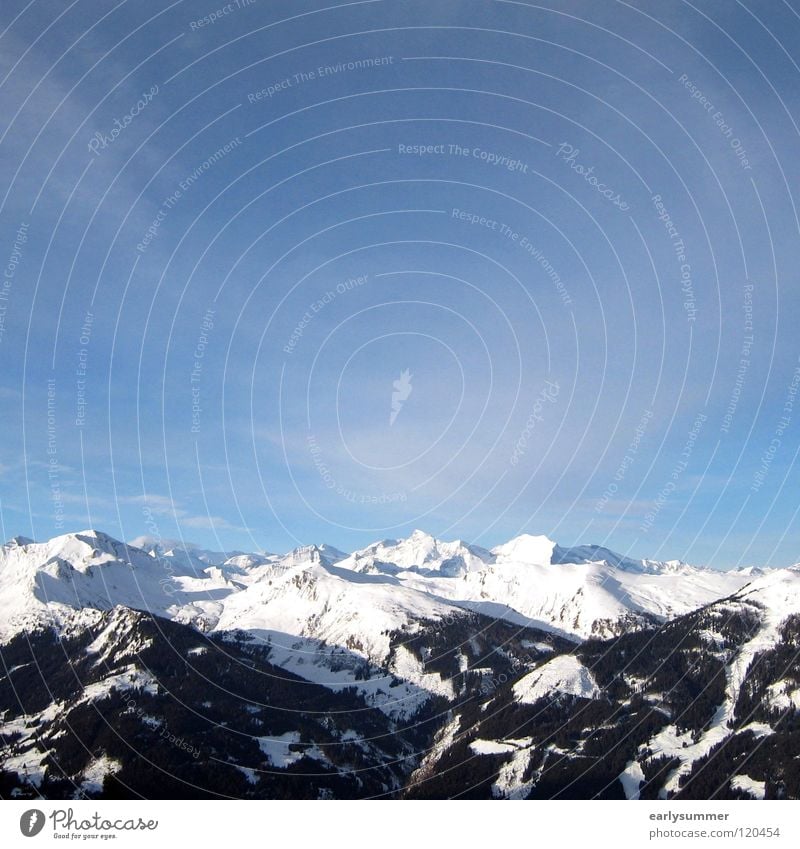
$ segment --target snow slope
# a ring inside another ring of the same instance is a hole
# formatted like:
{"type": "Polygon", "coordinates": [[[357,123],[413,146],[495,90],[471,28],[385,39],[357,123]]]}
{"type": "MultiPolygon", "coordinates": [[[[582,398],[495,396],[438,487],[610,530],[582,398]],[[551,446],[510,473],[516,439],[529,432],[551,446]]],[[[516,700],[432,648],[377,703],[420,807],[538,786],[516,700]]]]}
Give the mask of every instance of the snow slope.
{"type": "Polygon", "coordinates": [[[95,530],[56,537],[45,543],[11,541],[0,549],[0,639],[6,640],[20,631],[44,624],[64,625],[83,609],[104,610],[120,604],[166,615],[172,601],[165,587],[172,589],[171,577],[156,560],[143,551],[130,547],[95,530]]]}
{"type": "Polygon", "coordinates": [[[4,613],[0,639],[42,621],[61,623],[72,611],[87,608],[104,610],[119,603],[196,625],[203,630],[264,629],[317,639],[353,649],[374,660],[387,655],[388,633],[416,622],[457,615],[457,608],[465,608],[522,625],[533,625],[575,638],[612,635],[650,621],[671,618],[738,591],[751,578],[749,574],[700,569],[676,562],[636,561],[592,545],[565,549],[543,536],[522,535],[490,551],[459,541],[445,542],[417,530],[408,539],[382,541],[348,555],[329,546],[303,546],[285,555],[235,553],[229,556],[200,549],[140,538],[148,550],[119,542],[97,531],[59,536],[48,542],[12,541],[0,549],[0,608],[4,613]]]}
{"type": "Polygon", "coordinates": [[[512,689],[517,701],[523,704],[532,704],[540,699],[557,693],[590,699],[599,695],[600,691],[591,673],[574,655],[561,655],[543,664],[518,681],[512,689]]]}
{"type": "MultiPolygon", "coordinates": [[[[800,565],[786,569],[777,570],[757,579],[730,598],[719,602],[710,609],[719,612],[725,618],[744,610],[758,611],[760,623],[753,636],[734,653],[725,669],[726,681],[724,700],[709,726],[695,742],[686,735],[679,735],[673,725],[664,728],[644,747],[655,754],[678,758],[681,764],[671,772],[664,786],[665,792],[675,792],[679,789],[681,777],[690,773],[694,763],[706,755],[718,744],[728,737],[734,724],[734,710],[748,670],[756,656],[775,647],[781,639],[780,629],[789,616],[800,614],[800,565]]],[[[793,704],[777,706],[791,709],[793,704]]]]}
{"type": "Polygon", "coordinates": [[[414,622],[437,620],[450,616],[464,616],[461,609],[435,597],[406,587],[396,580],[347,571],[317,562],[300,560],[289,568],[273,570],[245,588],[224,600],[214,630],[223,631],[239,629],[249,631],[273,630],[296,636],[313,638],[350,649],[377,663],[383,662],[389,652],[389,633],[403,628],[413,634],[414,622]]]}
{"type": "Polygon", "coordinates": [[[450,577],[460,576],[468,572],[482,569],[493,560],[491,553],[480,547],[469,545],[461,541],[443,542],[420,530],[416,530],[406,539],[381,541],[355,552],[341,561],[340,565],[358,572],[395,574],[400,571],[413,571],[423,575],[434,575],[450,577]]]}
{"type": "Polygon", "coordinates": [[[576,638],[612,636],[638,624],[675,617],[737,591],[751,578],[740,573],[701,569],[675,562],[633,561],[615,555],[612,559],[624,563],[618,567],[606,560],[581,560],[572,548],[574,562],[552,563],[560,549],[544,537],[523,536],[492,550],[490,558],[482,568],[473,568],[456,580],[443,580],[436,574],[426,577],[395,571],[395,575],[406,584],[490,615],[516,622],[550,629],[576,638]]]}

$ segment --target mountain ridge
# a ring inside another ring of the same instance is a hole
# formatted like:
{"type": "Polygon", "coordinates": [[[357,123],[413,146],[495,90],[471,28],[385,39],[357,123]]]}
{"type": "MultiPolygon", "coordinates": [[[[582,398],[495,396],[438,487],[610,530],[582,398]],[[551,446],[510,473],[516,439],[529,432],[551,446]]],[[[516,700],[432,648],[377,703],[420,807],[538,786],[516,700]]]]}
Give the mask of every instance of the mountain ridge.
{"type": "Polygon", "coordinates": [[[346,641],[357,639],[355,624],[369,632],[407,625],[417,614],[432,617],[453,615],[453,610],[469,610],[581,639],[663,621],[738,590],[755,576],[750,572],[722,572],[675,561],[635,560],[596,545],[563,547],[543,536],[523,534],[489,551],[459,540],[448,542],[416,529],[408,538],[380,541],[348,554],[326,544],[299,546],[286,554],[221,552],[142,537],[135,539],[146,548],[119,541],[100,531],[91,530],[59,535],[41,544],[18,538],[0,548],[0,603],[10,621],[0,627],[0,635],[12,633],[17,624],[48,612],[64,616],[70,608],[108,609],[118,603],[195,625],[205,630],[236,627],[272,629],[271,608],[283,628],[286,611],[293,605],[304,610],[305,621],[292,620],[297,636],[346,641]],[[385,612],[381,625],[368,621],[370,612],[385,612]],[[322,596],[329,599],[321,613],[313,607],[322,596]],[[343,618],[355,626],[342,631],[343,618]],[[335,609],[340,621],[334,627],[335,609]],[[281,605],[272,604],[280,594],[281,605]]]}
{"type": "Polygon", "coordinates": [[[348,555],[329,546],[300,546],[287,554],[191,552],[153,546],[150,553],[93,530],[37,543],[17,539],[0,547],[0,712],[4,727],[0,760],[0,796],[68,798],[185,794],[189,786],[202,796],[352,798],[371,796],[511,798],[772,798],[800,796],[800,662],[800,567],[728,575],[675,562],[629,561],[596,546],[561,548],[545,537],[523,536],[488,551],[461,541],[444,542],[420,531],[405,540],[384,540],[348,555]]]}

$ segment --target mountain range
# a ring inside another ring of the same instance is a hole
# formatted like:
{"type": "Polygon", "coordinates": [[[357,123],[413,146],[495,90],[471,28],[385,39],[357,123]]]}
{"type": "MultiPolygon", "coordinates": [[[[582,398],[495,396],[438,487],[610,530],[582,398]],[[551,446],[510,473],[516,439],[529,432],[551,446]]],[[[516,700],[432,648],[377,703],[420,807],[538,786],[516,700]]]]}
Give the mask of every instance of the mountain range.
{"type": "Polygon", "coordinates": [[[215,552],[177,542],[143,537],[125,544],[98,531],[84,531],[37,543],[19,536],[0,548],[0,708],[3,720],[0,789],[3,797],[273,797],[704,798],[800,798],[800,663],[800,569],[719,571],[675,561],[638,560],[595,546],[562,547],[543,536],[523,535],[490,550],[460,541],[446,542],[418,530],[406,539],[384,540],[348,554],[326,545],[306,545],[286,554],[215,552]]]}

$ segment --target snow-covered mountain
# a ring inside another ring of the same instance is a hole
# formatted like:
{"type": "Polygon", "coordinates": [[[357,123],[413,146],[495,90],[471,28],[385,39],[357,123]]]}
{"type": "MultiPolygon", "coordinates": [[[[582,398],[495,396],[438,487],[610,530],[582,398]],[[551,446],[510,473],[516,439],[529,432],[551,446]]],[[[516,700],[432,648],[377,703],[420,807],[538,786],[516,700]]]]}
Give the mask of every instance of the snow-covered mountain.
{"type": "Polygon", "coordinates": [[[460,541],[446,543],[420,531],[346,554],[328,546],[305,545],[285,555],[233,552],[228,555],[144,541],[145,549],[90,530],[38,543],[19,537],[0,548],[0,714],[8,734],[0,759],[0,795],[176,794],[183,783],[241,797],[362,795],[533,797],[800,796],[797,761],[800,701],[800,568],[723,573],[682,563],[629,559],[597,546],[561,547],[544,537],[523,535],[489,551],[460,541]],[[130,757],[129,740],[154,755],[152,762],[130,757]]]}
{"type": "Polygon", "coordinates": [[[775,798],[797,798],[800,791],[800,724],[800,566],[765,574],[730,597],[679,618],[658,629],[633,632],[612,641],[589,641],[573,651],[544,660],[508,687],[495,689],[489,702],[464,711],[454,722],[463,730],[435,752],[437,770],[421,770],[425,787],[410,788],[411,795],[438,795],[446,791],[456,771],[462,784],[484,787],[486,795],[508,798],[775,798]]]}
{"type": "Polygon", "coordinates": [[[18,537],[0,548],[0,640],[5,640],[22,631],[31,630],[40,625],[63,627],[81,617],[91,617],[93,611],[102,611],[117,605],[149,610],[160,615],[166,615],[172,601],[164,589],[172,581],[164,562],[97,531],[87,531],[56,537],[42,544],[18,537]]]}
{"type": "Polygon", "coordinates": [[[749,573],[700,569],[678,562],[637,561],[594,546],[563,548],[542,536],[523,535],[489,551],[460,541],[444,542],[418,530],[406,539],[381,541],[348,555],[329,546],[303,546],[285,555],[233,553],[229,555],[140,538],[127,545],[94,530],[60,536],[42,544],[16,539],[0,548],[0,608],[4,612],[0,635],[3,639],[38,621],[61,623],[85,608],[104,610],[120,604],[191,624],[203,630],[274,630],[354,649],[376,663],[384,660],[388,651],[387,632],[412,628],[414,622],[457,616],[465,609],[518,624],[543,628],[573,638],[609,635],[680,615],[736,591],[753,578],[749,573]]]}
{"type": "Polygon", "coordinates": [[[4,720],[0,758],[0,797],[79,798],[108,794],[116,798],[322,798],[376,795],[401,789],[420,738],[412,731],[404,732],[383,712],[368,706],[351,691],[334,692],[271,664],[269,647],[253,647],[242,641],[208,639],[191,628],[118,606],[101,614],[93,624],[56,639],[51,631],[37,631],[3,645],[4,674],[0,675],[0,714],[4,720]]]}
{"type": "Polygon", "coordinates": [[[342,559],[341,566],[360,572],[393,574],[409,571],[425,576],[436,576],[457,577],[472,571],[478,571],[494,561],[493,555],[487,550],[458,541],[444,542],[420,530],[415,530],[408,539],[384,540],[357,551],[342,559]]]}
{"type": "Polygon", "coordinates": [[[590,636],[612,636],[669,619],[738,590],[750,576],[699,569],[682,564],[634,561],[595,547],[563,550],[545,537],[523,535],[490,551],[459,541],[446,543],[418,530],[407,539],[381,541],[348,555],[328,545],[304,545],[284,555],[233,553],[229,556],[188,546],[139,538],[145,548],[120,542],[96,530],[59,536],[42,544],[18,538],[0,548],[0,641],[45,625],[64,633],[94,623],[102,612],[120,606],[152,613],[209,634],[241,632],[272,647],[274,661],[287,670],[335,689],[354,686],[370,704],[396,716],[410,714],[434,695],[454,696],[452,685],[427,669],[403,647],[403,640],[419,638],[440,622],[450,629],[476,615],[546,632],[575,641],[590,636]],[[373,683],[387,674],[397,678],[405,689],[389,689],[373,683]]]}
{"type": "Polygon", "coordinates": [[[409,539],[381,542],[353,554],[338,564],[341,568],[391,576],[403,585],[488,615],[551,630],[576,638],[614,634],[653,621],[664,621],[736,591],[752,578],[747,574],[696,568],[677,561],[634,560],[595,546],[563,548],[543,536],[522,535],[489,551],[460,542],[444,543],[418,530],[409,539]]]}
{"type": "Polygon", "coordinates": [[[193,543],[182,540],[159,538],[148,535],[142,535],[130,541],[128,545],[145,551],[153,556],[166,557],[176,559],[183,557],[188,561],[194,563],[203,563],[207,565],[220,565],[231,558],[246,553],[241,551],[223,552],[203,548],[193,543]]]}

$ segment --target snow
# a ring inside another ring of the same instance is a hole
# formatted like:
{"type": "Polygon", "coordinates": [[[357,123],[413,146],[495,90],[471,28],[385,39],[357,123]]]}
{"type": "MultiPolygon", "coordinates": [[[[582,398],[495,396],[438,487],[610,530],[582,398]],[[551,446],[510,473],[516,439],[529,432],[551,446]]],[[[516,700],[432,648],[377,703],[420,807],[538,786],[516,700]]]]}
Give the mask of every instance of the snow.
{"type": "Polygon", "coordinates": [[[23,546],[29,545],[34,543],[34,540],[30,538],[21,535],[17,535],[10,540],[5,544],[10,547],[23,546]]]}
{"type": "Polygon", "coordinates": [[[491,788],[493,797],[509,799],[522,799],[526,798],[535,784],[535,780],[524,781],[523,778],[534,750],[530,746],[531,738],[523,738],[515,740],[504,741],[512,747],[512,756],[499,769],[497,778],[491,788]]]}
{"type": "Polygon", "coordinates": [[[261,750],[270,764],[279,768],[286,768],[303,757],[302,752],[290,750],[289,745],[300,743],[300,734],[296,732],[288,732],[276,737],[262,737],[256,738],[261,750]]]}
{"type": "Polygon", "coordinates": [[[105,777],[120,770],[122,766],[119,762],[109,758],[104,755],[90,763],[83,772],[80,784],[81,788],[84,792],[97,793],[102,791],[105,777]]]}
{"type": "Polygon", "coordinates": [[[138,669],[134,664],[130,664],[119,673],[105,677],[103,680],[84,686],[82,700],[87,701],[98,701],[108,697],[112,689],[119,691],[135,690],[145,692],[152,695],[158,695],[158,682],[151,674],[138,669]]]}
{"type": "Polygon", "coordinates": [[[639,799],[641,785],[645,780],[645,775],[639,762],[635,760],[631,760],[627,765],[619,777],[626,799],[630,800],[639,799]]]}
{"type": "Polygon", "coordinates": [[[241,554],[226,559],[222,565],[226,570],[231,571],[235,570],[246,574],[256,568],[262,566],[270,564],[275,560],[274,556],[265,556],[254,554],[241,554]]]}
{"type": "Polygon", "coordinates": [[[551,563],[555,543],[544,536],[538,536],[523,534],[502,545],[495,547],[491,552],[499,562],[507,562],[546,565],[551,563]]]}
{"type": "Polygon", "coordinates": [[[390,632],[406,629],[411,633],[419,620],[432,621],[463,616],[461,609],[431,595],[417,592],[383,576],[364,575],[320,562],[302,561],[269,579],[263,578],[222,600],[223,610],[213,628],[218,631],[235,630],[269,630],[322,640],[376,663],[385,662],[390,650],[390,632]]]}
{"type": "Polygon", "coordinates": [[[399,646],[396,652],[390,669],[402,679],[413,682],[426,691],[451,699],[455,699],[455,692],[451,681],[434,672],[425,672],[424,667],[417,657],[408,649],[404,646],[399,646]]]}
{"type": "Polygon", "coordinates": [[[397,578],[403,585],[453,602],[493,617],[506,619],[516,624],[542,628],[571,638],[608,637],[630,628],[632,617],[642,624],[683,614],[737,591],[746,583],[747,578],[736,574],[686,568],[679,572],[654,573],[621,570],[605,562],[554,564],[516,561],[494,549],[497,559],[480,569],[473,569],[457,580],[434,574],[424,576],[409,572],[397,574],[397,578]]]}
{"type": "Polygon", "coordinates": [[[211,582],[180,590],[180,564],[152,557],[145,552],[94,530],[60,536],[44,543],[4,546],[0,550],[0,609],[4,614],[0,624],[0,640],[4,641],[23,631],[45,626],[68,627],[76,612],[87,609],[107,610],[119,605],[167,616],[176,603],[182,605],[191,601],[193,593],[207,594],[215,585],[211,582]]]}
{"type": "Polygon", "coordinates": [[[212,552],[189,544],[140,538],[128,545],[96,531],[86,531],[35,544],[21,539],[0,548],[0,640],[47,623],[66,628],[76,608],[104,610],[120,604],[192,624],[204,631],[263,628],[327,640],[380,662],[388,654],[388,632],[421,621],[458,615],[456,608],[474,610],[521,625],[537,626],[568,637],[609,636],[651,616],[661,619],[676,616],[739,590],[749,579],[749,575],[695,569],[676,562],[634,561],[593,545],[563,550],[546,537],[524,534],[490,551],[460,541],[446,542],[418,530],[405,540],[383,540],[348,556],[329,546],[303,546],[285,555],[212,552]],[[557,554],[564,562],[551,562],[557,554]]]}
{"type": "MultiPolygon", "coordinates": [[[[690,734],[678,735],[673,725],[661,730],[644,748],[649,748],[655,753],[678,758],[681,763],[669,776],[664,786],[664,793],[675,792],[679,787],[680,778],[690,772],[694,762],[708,754],[712,748],[729,736],[736,702],[748,669],[756,655],[774,647],[780,638],[780,627],[789,615],[800,610],[800,570],[793,568],[777,570],[755,580],[729,599],[719,603],[715,608],[727,615],[746,610],[760,612],[761,624],[754,636],[740,647],[726,667],[726,684],[724,700],[714,715],[709,726],[696,742],[692,742],[690,734]]],[[[767,726],[765,733],[772,733],[772,729],[767,726]]]]}
{"type": "Polygon", "coordinates": [[[436,765],[443,755],[454,742],[460,726],[460,717],[456,716],[439,729],[435,735],[434,740],[427,753],[423,758],[419,766],[411,775],[409,782],[409,787],[422,782],[434,774],[436,765]]]}
{"type": "Polygon", "coordinates": [[[739,729],[739,733],[751,732],[757,739],[774,733],[774,729],[770,725],[759,722],[752,722],[739,729]]]}
{"type": "Polygon", "coordinates": [[[600,690],[590,672],[575,656],[570,654],[556,657],[541,665],[518,681],[513,688],[513,693],[519,703],[532,704],[539,699],[557,694],[564,694],[589,699],[599,696],[600,690]]]}
{"type": "MultiPolygon", "coordinates": [[[[132,607],[189,624],[203,632],[248,631],[257,642],[270,644],[272,664],[336,691],[354,686],[367,703],[399,723],[409,721],[433,696],[456,699],[455,683],[432,671],[395,636],[410,640],[432,622],[452,623],[472,610],[578,639],[593,635],[606,636],[656,620],[668,619],[706,605],[722,619],[743,610],[759,612],[760,626],[754,636],[727,658],[725,698],[710,723],[697,740],[668,724],[650,739],[619,776],[626,798],[637,799],[644,776],[640,761],[645,751],[679,758],[680,764],[667,778],[664,793],[674,791],[695,762],[730,734],[733,709],[749,665],[756,655],[775,646],[785,617],[800,612],[800,568],[719,572],[672,561],[632,560],[594,545],[562,549],[546,537],[525,534],[489,551],[459,541],[446,542],[417,530],[406,540],[384,540],[348,556],[327,545],[302,546],[286,555],[227,553],[149,543],[149,550],[122,543],[94,530],[37,543],[20,538],[0,547],[0,642],[33,628],[51,624],[66,634],[83,627],[95,628],[87,653],[104,663],[113,649],[115,663],[127,656],[133,661],[149,643],[134,639],[132,607]],[[110,611],[99,628],[100,611],[110,611]]],[[[512,694],[522,705],[561,695],[595,699],[601,693],[591,673],[574,654],[552,656],[515,683],[512,694]]],[[[503,760],[491,793],[502,798],[524,798],[537,779],[522,780],[532,756],[529,739],[480,740],[469,744],[474,756],[499,756],[503,760]]],[[[35,724],[28,727],[29,718],[7,724],[7,734],[22,734],[4,765],[40,783],[47,754],[35,746],[35,724]]],[[[113,688],[157,693],[157,681],[132,663],[116,674],[84,689],[82,701],[102,701],[113,688]]],[[[304,757],[326,759],[319,747],[305,747],[302,753],[288,748],[300,742],[296,731],[257,739],[268,763],[283,769],[304,757]]],[[[769,703],[778,711],[800,710],[800,685],[787,678],[768,688],[769,703]]],[[[414,776],[421,781],[458,734],[459,719],[449,721],[414,776]]],[[[81,787],[92,792],[119,764],[100,758],[80,776],[81,787]]],[[[731,786],[763,799],[765,785],[744,774],[733,777],[731,786]]],[[[709,646],[721,645],[713,621],[700,635],[709,646]]],[[[759,737],[774,733],[766,723],[752,723],[744,728],[759,737]]],[[[550,643],[525,641],[524,647],[553,655],[550,643]]],[[[469,666],[466,654],[458,655],[459,669],[469,666]]],[[[191,657],[207,649],[199,645],[186,651],[191,657]]]]}
{"type": "Polygon", "coordinates": [[[408,570],[425,575],[458,577],[468,572],[481,569],[493,560],[492,555],[485,550],[458,540],[451,542],[442,541],[420,530],[416,530],[405,540],[384,540],[357,551],[342,560],[338,565],[358,572],[396,574],[408,570]]]}
{"type": "Polygon", "coordinates": [[[767,695],[770,706],[776,710],[783,712],[794,711],[800,710],[800,690],[795,682],[791,682],[785,680],[774,683],[767,689],[767,695]]]}
{"type": "Polygon", "coordinates": [[[763,800],[765,797],[766,782],[762,781],[753,780],[750,776],[743,774],[735,775],[731,780],[731,789],[744,791],[756,799],[763,800]]]}
{"type": "Polygon", "coordinates": [[[64,704],[59,702],[52,702],[44,710],[33,716],[24,715],[10,720],[4,720],[2,725],[3,735],[6,742],[3,758],[3,769],[10,772],[16,772],[21,778],[38,787],[44,778],[46,770],[45,763],[50,754],[50,750],[40,749],[39,726],[51,722],[64,712],[64,704]],[[14,742],[8,743],[14,737],[14,742]]]}
{"type": "Polygon", "coordinates": [[[474,755],[511,755],[499,768],[498,775],[491,789],[494,798],[516,799],[526,798],[533,786],[534,781],[524,781],[523,777],[529,763],[533,751],[531,747],[532,738],[509,739],[500,741],[481,739],[477,739],[470,743],[470,749],[474,755]]]}
{"type": "Polygon", "coordinates": [[[674,724],[669,724],[664,727],[646,743],[640,746],[639,752],[643,754],[648,751],[652,752],[653,758],[663,755],[669,757],[678,757],[680,753],[686,751],[692,739],[691,731],[680,733],[674,724]]]}
{"type": "Polygon", "coordinates": [[[414,715],[431,697],[431,693],[412,681],[399,680],[375,667],[370,668],[371,673],[367,679],[355,677],[355,669],[363,670],[364,661],[356,656],[331,647],[317,640],[305,638],[296,638],[280,632],[259,632],[259,642],[269,642],[271,649],[270,662],[279,667],[336,692],[346,688],[355,688],[368,705],[379,710],[396,721],[404,721],[414,715]]]}
{"type": "Polygon", "coordinates": [[[290,745],[300,745],[300,733],[291,731],[278,736],[269,737],[269,736],[255,738],[262,752],[270,764],[277,768],[285,768],[305,757],[320,761],[328,761],[327,757],[318,746],[305,744],[300,751],[290,750],[290,745]]]}
{"type": "Polygon", "coordinates": [[[515,751],[517,747],[509,743],[498,741],[479,739],[475,739],[469,747],[475,755],[492,755],[505,754],[515,751]]]}
{"type": "Polygon", "coordinates": [[[104,663],[112,651],[117,659],[127,656],[135,656],[151,645],[153,641],[134,637],[136,618],[125,608],[120,607],[114,610],[106,625],[90,645],[86,649],[87,654],[98,654],[95,666],[104,663]]]}
{"type": "MultiPolygon", "coordinates": [[[[187,544],[141,538],[127,545],[97,531],[84,531],[37,543],[18,538],[0,549],[0,643],[26,630],[53,625],[64,633],[95,624],[101,610],[135,608],[188,624],[204,633],[246,630],[260,640],[275,635],[273,661],[300,676],[336,689],[355,685],[370,703],[398,720],[410,718],[434,694],[454,698],[454,684],[429,671],[404,647],[391,655],[393,634],[407,634],[410,640],[423,627],[438,620],[449,624],[472,610],[519,625],[534,626],[576,640],[590,636],[610,636],[623,630],[684,613],[740,590],[751,576],[697,569],[678,562],[634,561],[594,545],[562,550],[546,537],[524,534],[490,551],[456,540],[449,543],[417,530],[407,539],[380,541],[348,556],[328,545],[302,546],[285,555],[214,552],[187,544]],[[354,672],[366,663],[373,668],[390,665],[400,684],[378,671],[370,680],[355,681],[354,672]]],[[[528,677],[528,699],[541,690],[593,696],[597,687],[576,659],[555,658],[555,666],[542,666],[528,677]]],[[[117,645],[129,626],[122,611],[96,635],[88,650],[103,662],[107,645],[117,645]]],[[[795,689],[773,695],[777,704],[795,704],[795,689]]],[[[132,658],[147,645],[131,642],[126,648],[132,658]]],[[[552,653],[552,645],[536,642],[535,649],[552,653]]],[[[774,572],[750,583],[777,581],[774,572]]]]}
{"type": "Polygon", "coordinates": [[[245,767],[240,765],[236,765],[236,769],[243,774],[248,783],[252,785],[258,784],[259,778],[257,771],[251,768],[245,767]]]}
{"type": "MultiPolygon", "coordinates": [[[[48,759],[49,751],[43,751],[38,747],[36,737],[25,727],[25,737],[11,746],[3,755],[3,770],[9,772],[17,772],[21,779],[26,780],[31,784],[38,787],[44,779],[46,769],[44,763],[48,759]]],[[[4,722],[3,727],[4,736],[9,737],[13,732],[13,724],[4,722]]]]}
{"type": "Polygon", "coordinates": [[[227,560],[243,553],[237,551],[227,553],[205,549],[191,542],[174,539],[166,539],[144,535],[130,541],[129,545],[142,550],[155,557],[168,557],[179,558],[184,557],[191,561],[214,565],[220,565],[227,560]]]}

